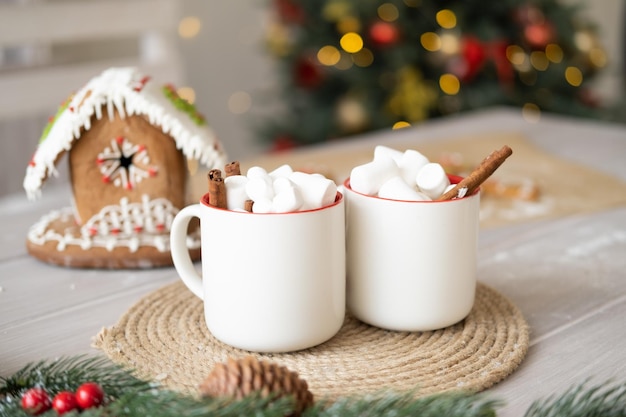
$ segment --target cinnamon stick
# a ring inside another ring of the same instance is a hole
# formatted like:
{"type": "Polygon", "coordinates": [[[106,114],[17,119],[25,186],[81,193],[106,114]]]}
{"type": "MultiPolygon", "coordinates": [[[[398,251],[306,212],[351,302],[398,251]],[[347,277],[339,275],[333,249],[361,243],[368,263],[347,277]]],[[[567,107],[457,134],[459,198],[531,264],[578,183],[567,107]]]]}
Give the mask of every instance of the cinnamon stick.
{"type": "Polygon", "coordinates": [[[209,200],[209,204],[215,207],[222,208],[227,208],[226,196],[226,190],[224,180],[221,176],[221,171],[218,169],[214,169],[208,172],[208,184],[209,200]]]}
{"type": "Polygon", "coordinates": [[[252,212],[253,208],[254,201],[250,199],[249,199],[245,201],[244,206],[244,210],[248,212],[252,212]]]}
{"type": "Polygon", "coordinates": [[[512,153],[512,149],[508,146],[504,145],[500,150],[494,151],[483,160],[480,164],[470,175],[466,177],[455,186],[436,200],[439,201],[443,201],[455,198],[461,198],[465,196],[470,195],[488,178],[489,178],[512,153]]]}
{"type": "Polygon", "coordinates": [[[225,166],[225,173],[226,177],[228,177],[234,175],[241,175],[240,165],[239,161],[233,161],[225,166]]]}
{"type": "Polygon", "coordinates": [[[211,180],[215,178],[221,178],[222,176],[221,170],[217,169],[212,169],[208,172],[207,176],[209,180],[211,180]]]}

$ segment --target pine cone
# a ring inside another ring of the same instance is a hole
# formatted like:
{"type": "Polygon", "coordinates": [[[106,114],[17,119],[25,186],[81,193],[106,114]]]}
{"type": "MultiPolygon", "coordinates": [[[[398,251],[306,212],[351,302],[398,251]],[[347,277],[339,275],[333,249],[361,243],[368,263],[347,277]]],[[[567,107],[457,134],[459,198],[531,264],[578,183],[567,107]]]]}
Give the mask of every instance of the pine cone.
{"type": "Polygon", "coordinates": [[[258,360],[252,356],[247,356],[241,359],[235,360],[229,357],[226,363],[217,364],[200,386],[200,394],[204,397],[218,397],[227,396],[239,399],[253,393],[259,393],[264,397],[274,395],[278,398],[288,395],[292,395],[295,402],[295,409],[292,416],[299,416],[305,409],[313,404],[313,395],[308,389],[306,381],[300,378],[297,373],[277,364],[258,360]]]}

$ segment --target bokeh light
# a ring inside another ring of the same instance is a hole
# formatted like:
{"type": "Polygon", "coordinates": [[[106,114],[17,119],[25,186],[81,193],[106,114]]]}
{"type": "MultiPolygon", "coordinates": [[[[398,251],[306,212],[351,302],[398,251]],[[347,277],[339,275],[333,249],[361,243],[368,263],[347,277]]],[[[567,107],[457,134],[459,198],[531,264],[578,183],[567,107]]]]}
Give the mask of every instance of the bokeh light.
{"type": "Polygon", "coordinates": [[[178,28],[179,37],[183,38],[188,39],[196,37],[199,33],[201,28],[201,22],[199,18],[194,16],[185,17],[180,20],[178,28]]]}
{"type": "Polygon", "coordinates": [[[583,80],[583,76],[581,71],[579,68],[570,66],[566,68],[565,73],[565,78],[567,82],[571,85],[576,87],[581,85],[583,80]]]}
{"type": "Polygon", "coordinates": [[[377,13],[380,19],[387,22],[392,22],[398,19],[399,15],[399,11],[395,5],[390,3],[385,3],[377,8],[377,13]]]}
{"type": "Polygon", "coordinates": [[[367,67],[372,64],[374,60],[374,56],[372,52],[367,48],[363,48],[358,52],[352,55],[352,59],[354,64],[360,67],[367,67]]]}
{"type": "Polygon", "coordinates": [[[360,35],[354,32],[348,32],[341,37],[340,42],[342,49],[349,53],[355,53],[359,51],[363,48],[363,40],[360,35]]]}
{"type": "Polygon", "coordinates": [[[345,53],[341,53],[339,61],[335,64],[335,68],[336,68],[340,70],[347,70],[351,68],[354,64],[353,60],[351,55],[345,53]]]}
{"type": "Polygon", "coordinates": [[[460,49],[460,41],[459,37],[455,34],[451,33],[445,33],[441,35],[441,52],[449,55],[453,55],[458,53],[460,49]]]}
{"type": "Polygon", "coordinates": [[[357,32],[361,29],[361,24],[360,20],[352,16],[347,16],[340,19],[337,23],[337,29],[339,33],[357,32]]]}
{"type": "Polygon", "coordinates": [[[183,98],[185,100],[191,104],[194,104],[196,99],[196,94],[194,89],[190,87],[181,87],[176,90],[176,91],[179,97],[183,98]]]}
{"type": "Polygon", "coordinates": [[[241,91],[233,93],[228,100],[228,108],[231,113],[237,114],[241,114],[245,113],[250,109],[252,102],[251,97],[248,93],[241,91]]]}
{"type": "Polygon", "coordinates": [[[607,62],[607,57],[606,53],[603,48],[595,47],[589,51],[589,59],[591,63],[595,66],[599,68],[606,66],[607,62]]]}
{"type": "Polygon", "coordinates": [[[457,19],[455,13],[448,9],[444,9],[437,12],[436,17],[437,22],[442,28],[447,29],[451,29],[455,27],[457,23],[457,19]]]}
{"type": "Polygon", "coordinates": [[[444,74],[440,76],[439,83],[441,90],[445,93],[449,95],[455,95],[459,93],[460,87],[460,81],[455,75],[451,74],[444,74]]]}
{"type": "Polygon", "coordinates": [[[546,46],[545,51],[547,57],[551,62],[555,63],[559,63],[562,61],[564,54],[562,48],[557,44],[551,43],[546,46]]]}
{"type": "Polygon", "coordinates": [[[526,55],[524,51],[520,46],[516,45],[509,45],[506,49],[506,55],[508,60],[514,65],[518,66],[523,65],[526,59],[526,55]]]}
{"type": "Polygon", "coordinates": [[[317,58],[319,62],[323,65],[328,66],[332,66],[337,64],[341,58],[341,54],[339,50],[335,47],[331,45],[327,45],[319,49],[317,54],[317,58]]]}
{"type": "Polygon", "coordinates": [[[437,51],[441,48],[441,41],[440,36],[433,32],[424,32],[420,37],[420,42],[424,49],[432,52],[437,51]]]}
{"type": "Polygon", "coordinates": [[[538,123],[541,117],[541,112],[540,107],[533,103],[525,103],[522,108],[522,116],[527,122],[532,123],[538,123]]]}
{"type": "Polygon", "coordinates": [[[549,61],[545,53],[541,51],[533,51],[530,56],[530,62],[533,67],[537,70],[541,71],[545,71],[549,65],[549,61]]]}
{"type": "Polygon", "coordinates": [[[587,31],[577,31],[574,36],[574,42],[577,48],[584,52],[589,52],[594,45],[594,39],[591,34],[587,31]]]}
{"type": "Polygon", "coordinates": [[[403,128],[410,127],[411,125],[409,122],[405,121],[399,121],[393,124],[395,125],[392,126],[392,130],[402,129],[403,128]]]}

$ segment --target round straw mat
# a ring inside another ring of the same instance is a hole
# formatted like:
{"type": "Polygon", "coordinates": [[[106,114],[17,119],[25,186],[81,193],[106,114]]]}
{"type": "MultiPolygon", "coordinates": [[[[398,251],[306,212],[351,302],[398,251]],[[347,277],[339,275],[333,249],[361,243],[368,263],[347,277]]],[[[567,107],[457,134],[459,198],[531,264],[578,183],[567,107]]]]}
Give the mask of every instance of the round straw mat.
{"type": "MultiPolygon", "coordinates": [[[[342,328],[334,338],[318,346],[298,352],[273,354],[251,353],[258,358],[277,363],[297,372],[308,384],[316,398],[336,399],[340,397],[356,396],[388,390],[401,391],[415,390],[420,395],[430,394],[459,389],[475,392],[483,390],[502,380],[517,368],[527,352],[529,340],[528,325],[516,306],[496,291],[479,282],[473,309],[467,318],[458,324],[441,330],[425,332],[402,332],[386,331],[363,323],[348,315],[342,328]]],[[[207,329],[204,321],[202,301],[196,297],[179,281],[149,294],[126,312],[115,326],[103,329],[94,340],[94,346],[104,351],[112,361],[134,369],[139,377],[160,382],[170,389],[191,393],[197,393],[197,387],[217,363],[223,362],[229,357],[237,358],[252,354],[224,344],[215,339],[207,329]]]]}

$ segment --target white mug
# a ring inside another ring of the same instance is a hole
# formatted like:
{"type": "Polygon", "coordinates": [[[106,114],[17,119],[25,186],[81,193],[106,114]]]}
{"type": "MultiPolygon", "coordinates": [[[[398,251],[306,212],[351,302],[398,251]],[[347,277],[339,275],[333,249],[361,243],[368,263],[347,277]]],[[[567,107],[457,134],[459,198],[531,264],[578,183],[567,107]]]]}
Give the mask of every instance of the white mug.
{"type": "Polygon", "coordinates": [[[219,340],[237,348],[259,352],[284,352],[300,350],[317,345],[333,337],[343,325],[345,313],[345,214],[343,195],[338,192],[334,203],[322,208],[299,212],[261,214],[217,208],[208,204],[208,193],[199,203],[183,208],[174,219],[171,230],[171,251],[174,265],[181,279],[192,292],[203,300],[206,325],[211,333],[219,340]],[[189,256],[186,241],[189,222],[195,217],[200,218],[202,262],[202,278],[197,272],[189,256]]]}
{"type": "MultiPolygon", "coordinates": [[[[476,286],[477,254],[479,219],[479,193],[459,199],[444,201],[403,201],[386,199],[359,193],[351,189],[349,177],[344,184],[344,193],[346,198],[347,296],[348,310],[361,321],[387,330],[408,331],[426,331],[440,329],[459,322],[468,315],[473,306],[476,286]]],[[[461,178],[449,175],[451,183],[457,183],[461,178]]]]}

